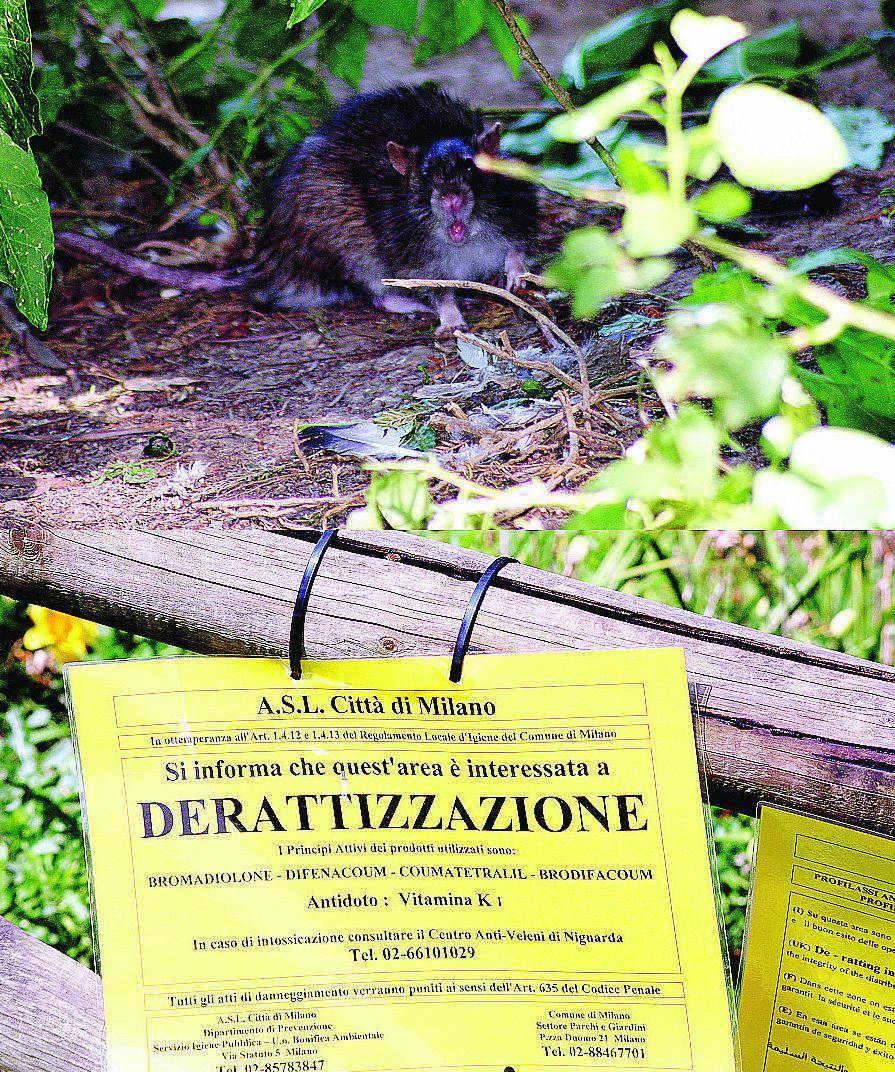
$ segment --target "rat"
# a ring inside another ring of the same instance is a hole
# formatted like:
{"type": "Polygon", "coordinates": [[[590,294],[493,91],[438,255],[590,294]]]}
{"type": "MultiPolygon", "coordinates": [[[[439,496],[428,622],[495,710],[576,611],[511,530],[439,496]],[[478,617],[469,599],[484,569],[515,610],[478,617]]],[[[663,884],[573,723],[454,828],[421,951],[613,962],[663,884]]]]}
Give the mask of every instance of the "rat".
{"type": "MultiPolygon", "coordinates": [[[[399,87],[352,97],[287,156],[274,177],[253,261],[219,272],[164,267],[133,257],[97,240],[75,234],[58,234],[56,243],[66,252],[98,259],[138,277],[178,289],[214,291],[241,289],[262,306],[288,310],[302,310],[358,298],[369,300],[382,309],[399,313],[433,312],[422,300],[383,287],[381,280],[389,277],[482,280],[503,270],[509,290],[520,286],[539,223],[538,194],[530,183],[478,169],[475,154],[499,154],[500,123],[486,124],[481,114],[435,87],[399,87]]],[[[434,291],[440,335],[466,325],[452,289],[434,291]]]]}

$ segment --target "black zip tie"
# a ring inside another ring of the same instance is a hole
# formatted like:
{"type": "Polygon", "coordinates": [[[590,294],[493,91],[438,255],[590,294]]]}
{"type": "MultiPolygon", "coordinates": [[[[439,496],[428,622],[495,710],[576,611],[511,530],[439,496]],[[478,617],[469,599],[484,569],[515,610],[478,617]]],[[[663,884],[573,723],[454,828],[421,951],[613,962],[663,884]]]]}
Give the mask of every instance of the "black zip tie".
{"type": "Polygon", "coordinates": [[[498,573],[506,566],[518,561],[511,557],[501,557],[494,560],[480,577],[467,605],[454,648],[449,677],[452,683],[460,683],[464,662],[470,642],[473,629],[486,593],[498,573]]]}
{"type": "Polygon", "coordinates": [[[290,676],[297,681],[302,677],[301,659],[306,655],[304,643],[305,626],[310,594],[326,550],[335,542],[338,535],[338,529],[327,529],[321,534],[310,555],[299,588],[293,612],[291,624],[289,646],[290,676]]]}

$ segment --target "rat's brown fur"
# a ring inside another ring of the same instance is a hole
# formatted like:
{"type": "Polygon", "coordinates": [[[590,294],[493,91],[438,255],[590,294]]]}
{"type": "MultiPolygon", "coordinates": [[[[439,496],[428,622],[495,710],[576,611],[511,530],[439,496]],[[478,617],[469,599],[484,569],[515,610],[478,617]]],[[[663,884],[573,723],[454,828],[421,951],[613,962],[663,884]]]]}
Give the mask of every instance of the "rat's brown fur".
{"type": "MultiPolygon", "coordinates": [[[[496,151],[497,128],[486,129],[482,116],[437,89],[398,87],[384,92],[353,97],[287,157],[272,183],[269,204],[252,262],[223,272],[190,271],[153,265],[81,235],[58,235],[59,247],[80,256],[85,254],[162,285],[195,290],[246,289],[258,302],[280,308],[303,309],[362,296],[393,308],[402,307],[399,298],[383,294],[382,277],[482,279],[505,268],[516,279],[522,269],[522,258],[534,241],[538,220],[537,197],[531,185],[474,168],[473,157],[480,150],[496,151]],[[462,234],[453,242],[447,230],[452,222],[462,234]],[[451,199],[462,201],[461,209],[450,208],[451,199]],[[463,212],[462,227],[454,214],[463,212]]],[[[462,319],[449,291],[437,298],[443,328],[455,327],[462,319]]],[[[405,298],[404,309],[421,306],[405,298]]]]}

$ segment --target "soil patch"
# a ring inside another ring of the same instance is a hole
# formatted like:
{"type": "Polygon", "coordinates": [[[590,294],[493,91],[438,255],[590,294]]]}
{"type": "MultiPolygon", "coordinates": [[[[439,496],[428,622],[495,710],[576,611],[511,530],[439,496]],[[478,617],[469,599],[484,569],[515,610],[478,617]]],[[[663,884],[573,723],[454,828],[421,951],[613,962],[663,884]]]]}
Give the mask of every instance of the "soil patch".
{"type": "MultiPolygon", "coordinates": [[[[401,317],[354,305],[310,315],[265,313],[232,296],[160,296],[158,290],[114,275],[105,268],[67,264],[54,292],[51,328],[43,338],[63,367],[48,367],[46,356],[11,341],[0,353],[0,509],[62,525],[118,526],[293,525],[338,521],[360,503],[369,476],[354,458],[302,451],[296,435],[304,424],[354,421],[418,406],[420,387],[453,383],[469,375],[453,341],[434,338],[434,319],[401,317]]],[[[609,387],[607,399],[582,434],[573,461],[566,426],[526,440],[520,431],[516,450],[470,465],[468,475],[502,487],[536,475],[561,487],[575,487],[624,449],[660,411],[658,401],[639,389],[644,341],[598,338],[589,353],[595,384],[609,387]]],[[[882,172],[851,171],[835,181],[832,204],[757,222],[768,234],[752,244],[783,258],[825,247],[850,245],[891,260],[892,226],[879,193],[895,176],[890,160],[882,172]]],[[[515,83],[484,43],[471,45],[461,54],[414,71],[402,42],[384,35],[373,47],[368,86],[433,77],[461,94],[470,85],[482,86],[482,103],[526,103],[537,98],[531,78],[515,83]]],[[[795,5],[713,4],[760,28],[799,15],[814,36],[833,45],[879,26],[876,4],[806,3],[795,5]]],[[[630,4],[520,3],[532,24],[536,47],[554,67],[576,38],[630,4]]],[[[827,76],[821,87],[825,101],[874,104],[893,119],[892,85],[873,60],[827,76]]],[[[514,346],[543,343],[532,319],[499,303],[473,298],[465,302],[472,329],[506,329],[514,346]]],[[[543,253],[556,249],[565,231],[584,222],[611,219],[604,210],[584,208],[550,196],[546,203],[543,253]]],[[[493,386],[471,399],[445,399],[432,424],[460,435],[462,421],[505,395],[493,386]]],[[[607,309],[604,322],[632,310],[658,318],[662,307],[642,298],[607,309]]],[[[555,303],[551,313],[581,344],[596,335],[598,325],[573,323],[555,303]]],[[[670,297],[684,292],[695,268],[685,258],[662,292],[670,297]]]]}

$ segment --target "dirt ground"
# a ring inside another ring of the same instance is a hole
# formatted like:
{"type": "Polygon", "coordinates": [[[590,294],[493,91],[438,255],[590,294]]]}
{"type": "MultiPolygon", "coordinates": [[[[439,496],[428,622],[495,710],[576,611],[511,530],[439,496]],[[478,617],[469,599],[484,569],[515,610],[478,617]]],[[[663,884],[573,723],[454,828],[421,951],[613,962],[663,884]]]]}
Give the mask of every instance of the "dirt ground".
{"type": "MultiPolygon", "coordinates": [[[[417,404],[419,388],[462,380],[469,374],[452,341],[437,340],[428,318],[406,318],[355,306],[308,315],[260,312],[237,297],[160,296],[159,289],[117,277],[106,269],[66,264],[54,292],[50,329],[43,337],[56,359],[13,340],[0,351],[0,510],[55,524],[102,526],[296,525],[341,520],[360,501],[369,476],[348,457],[301,450],[295,437],[299,425],[357,420],[417,404]],[[190,478],[173,480],[177,467],[193,467],[190,478]]],[[[622,385],[602,405],[600,427],[583,440],[578,464],[563,466],[563,442],[535,440],[471,473],[496,485],[557,473],[558,486],[575,486],[642,432],[642,421],[658,412],[658,403],[637,392],[637,355],[644,342],[598,339],[590,355],[595,384],[622,385]]],[[[835,181],[836,204],[820,213],[809,209],[759,223],[769,233],[754,246],[785,256],[829,246],[852,245],[889,260],[893,228],[878,194],[895,176],[890,159],[882,172],[851,171],[835,181]]],[[[384,35],[371,51],[367,84],[371,89],[403,80],[433,78],[462,95],[471,83],[482,88],[481,104],[525,104],[537,98],[531,78],[515,83],[484,42],[415,72],[403,44],[384,35]]],[[[710,5],[760,27],[800,16],[813,37],[836,44],[879,26],[876,3],[805,3],[793,5],[748,3],[710,5]]],[[[553,68],[579,36],[631,4],[520,3],[530,20],[537,50],[553,68]]],[[[869,102],[894,119],[893,85],[872,60],[825,77],[823,99],[844,104],[869,102]]],[[[472,329],[506,328],[515,347],[541,338],[531,319],[496,302],[473,298],[466,303],[472,329]]],[[[552,197],[546,201],[542,255],[557,247],[563,233],[586,219],[607,219],[603,209],[586,210],[552,197]]],[[[445,399],[432,424],[456,429],[478,408],[501,397],[499,386],[471,399],[445,399]]],[[[551,314],[582,343],[595,334],[595,325],[574,325],[556,305],[551,314]]],[[[645,299],[610,309],[608,320],[633,309],[647,316],[660,315],[645,299]]],[[[695,269],[684,258],[667,292],[680,292],[695,269]]]]}

